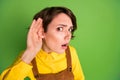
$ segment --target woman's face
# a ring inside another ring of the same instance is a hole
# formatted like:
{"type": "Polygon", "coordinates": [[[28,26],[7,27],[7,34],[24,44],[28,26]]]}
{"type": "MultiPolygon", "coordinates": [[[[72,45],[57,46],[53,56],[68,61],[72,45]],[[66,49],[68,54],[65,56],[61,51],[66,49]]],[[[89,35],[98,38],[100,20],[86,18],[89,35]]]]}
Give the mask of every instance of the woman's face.
{"type": "Polygon", "coordinates": [[[73,25],[71,20],[66,14],[62,13],[61,13],[56,16],[55,17],[48,26],[47,32],[44,33],[44,36],[42,49],[47,52],[50,53],[50,52],[63,53],[67,47],[70,41],[72,34],[71,32],[73,28],[73,25]]]}

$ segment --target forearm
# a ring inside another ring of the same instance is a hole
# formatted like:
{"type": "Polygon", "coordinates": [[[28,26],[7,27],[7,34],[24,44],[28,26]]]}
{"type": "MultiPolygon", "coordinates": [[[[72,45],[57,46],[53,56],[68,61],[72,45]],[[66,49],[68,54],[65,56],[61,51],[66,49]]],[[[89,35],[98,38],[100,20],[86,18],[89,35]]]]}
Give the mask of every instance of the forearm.
{"type": "Polygon", "coordinates": [[[31,62],[41,48],[42,46],[42,42],[43,34],[42,36],[43,31],[42,26],[42,19],[40,18],[39,17],[37,21],[35,20],[34,19],[31,25],[30,29],[28,33],[27,40],[27,46],[25,51],[24,54],[23,54],[21,59],[23,59],[21,60],[28,64],[31,62]]]}

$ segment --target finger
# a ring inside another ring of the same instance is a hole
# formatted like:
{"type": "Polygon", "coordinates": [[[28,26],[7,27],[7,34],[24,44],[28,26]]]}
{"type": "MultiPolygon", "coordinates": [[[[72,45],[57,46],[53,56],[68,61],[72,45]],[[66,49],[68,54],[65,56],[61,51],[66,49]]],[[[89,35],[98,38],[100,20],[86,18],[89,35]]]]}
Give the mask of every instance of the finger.
{"type": "Polygon", "coordinates": [[[37,21],[35,20],[34,19],[31,25],[31,27],[29,31],[28,36],[32,36],[37,39],[38,37],[42,37],[40,36],[39,35],[39,31],[42,31],[40,30],[42,26],[42,19],[40,18],[38,18],[37,21]]]}
{"type": "Polygon", "coordinates": [[[37,32],[42,25],[42,19],[40,18],[39,17],[34,27],[34,28],[37,32]]]}
{"type": "Polygon", "coordinates": [[[36,28],[35,28],[38,34],[43,32],[44,31],[43,28],[42,23],[42,19],[38,19],[38,23],[36,23],[36,28]]]}
{"type": "Polygon", "coordinates": [[[40,39],[42,35],[42,19],[40,18],[39,17],[34,27],[34,30],[33,30],[36,36],[36,38],[40,39]],[[40,31],[40,36],[39,34],[40,31]]]}
{"type": "Polygon", "coordinates": [[[39,18],[36,20],[38,21],[34,20],[33,21],[31,25],[30,30],[31,31],[35,31],[36,32],[37,31],[39,26],[41,25],[39,24],[43,21],[40,21],[43,19],[39,18]]]}
{"type": "Polygon", "coordinates": [[[33,20],[31,25],[30,28],[31,30],[33,28],[36,22],[36,20],[33,20]]]}
{"type": "Polygon", "coordinates": [[[38,28],[38,32],[37,33],[39,37],[40,38],[44,38],[44,34],[43,36],[44,32],[42,21],[41,22],[39,25],[40,25],[38,28]]]}

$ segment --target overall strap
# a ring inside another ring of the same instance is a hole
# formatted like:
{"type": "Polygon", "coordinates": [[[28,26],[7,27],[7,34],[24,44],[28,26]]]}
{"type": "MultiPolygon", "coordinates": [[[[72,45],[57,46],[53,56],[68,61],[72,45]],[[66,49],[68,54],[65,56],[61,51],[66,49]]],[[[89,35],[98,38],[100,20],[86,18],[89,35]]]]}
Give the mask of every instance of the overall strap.
{"type": "MultiPolygon", "coordinates": [[[[71,56],[69,47],[68,47],[65,52],[66,52],[67,65],[67,70],[71,72],[72,70],[71,60],[71,56]]],[[[36,62],[35,57],[32,61],[33,68],[32,69],[34,76],[36,79],[40,77],[39,74],[36,62]]]]}
{"type": "Polygon", "coordinates": [[[68,71],[72,71],[72,66],[71,55],[69,47],[68,47],[65,52],[66,52],[67,65],[67,69],[68,71]]]}
{"type": "Polygon", "coordinates": [[[36,78],[40,77],[39,76],[39,74],[36,62],[35,57],[32,61],[33,68],[32,69],[35,79],[36,78]]]}

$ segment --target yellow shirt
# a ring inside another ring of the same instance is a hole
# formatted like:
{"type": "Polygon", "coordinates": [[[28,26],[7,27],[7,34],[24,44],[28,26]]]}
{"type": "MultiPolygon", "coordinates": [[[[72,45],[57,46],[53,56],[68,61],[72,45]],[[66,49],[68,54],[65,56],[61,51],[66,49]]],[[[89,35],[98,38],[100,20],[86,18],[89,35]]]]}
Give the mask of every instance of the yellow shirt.
{"type": "MultiPolygon", "coordinates": [[[[36,56],[36,61],[39,73],[45,74],[46,73],[57,73],[67,68],[66,59],[66,55],[65,53],[59,54],[53,52],[49,54],[48,54],[42,50],[40,50],[40,51],[36,56]]],[[[31,78],[29,79],[32,80],[36,80],[33,75],[32,69],[32,65],[31,64],[27,64],[20,60],[18,60],[14,65],[2,72],[4,73],[1,74],[1,78],[0,80],[3,80],[4,75],[5,76],[4,80],[23,80],[27,77],[31,78]]],[[[70,49],[72,61],[72,71],[74,75],[74,80],[84,80],[84,76],[82,70],[78,57],[74,48],[70,46],[70,49]]]]}

